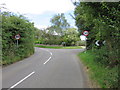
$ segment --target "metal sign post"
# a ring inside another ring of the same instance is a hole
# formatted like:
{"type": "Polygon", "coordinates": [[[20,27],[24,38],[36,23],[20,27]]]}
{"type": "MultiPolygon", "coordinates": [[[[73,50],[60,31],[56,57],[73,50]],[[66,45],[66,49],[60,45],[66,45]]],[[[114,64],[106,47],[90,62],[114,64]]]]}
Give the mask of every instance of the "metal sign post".
{"type": "MultiPolygon", "coordinates": [[[[86,54],[87,46],[87,37],[85,39],[85,52],[86,54]]],[[[83,34],[85,36],[88,36],[89,34],[89,32],[88,31],[84,31],[83,34]]]]}
{"type": "Polygon", "coordinates": [[[18,46],[18,38],[17,40],[17,48],[18,46]]]}
{"type": "Polygon", "coordinates": [[[86,54],[87,46],[87,37],[85,40],[85,52],[86,54]]]}
{"type": "Polygon", "coordinates": [[[15,34],[15,38],[17,41],[17,48],[18,46],[18,40],[20,39],[20,35],[18,33],[16,36],[15,34]]]}

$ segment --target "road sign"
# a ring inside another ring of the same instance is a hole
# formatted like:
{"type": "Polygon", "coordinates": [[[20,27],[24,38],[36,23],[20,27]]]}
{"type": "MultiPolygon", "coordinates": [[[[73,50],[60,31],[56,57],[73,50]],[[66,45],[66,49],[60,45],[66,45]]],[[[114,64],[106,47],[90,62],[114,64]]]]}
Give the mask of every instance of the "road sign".
{"type": "Polygon", "coordinates": [[[20,35],[18,33],[16,36],[15,34],[15,39],[18,39],[16,40],[20,39],[20,35]]]}
{"type": "Polygon", "coordinates": [[[95,43],[97,46],[100,46],[99,41],[98,39],[95,43]]]}
{"type": "Polygon", "coordinates": [[[105,40],[103,41],[98,40],[94,43],[98,46],[105,45],[106,41],[105,40]]]}
{"type": "Polygon", "coordinates": [[[88,36],[89,34],[89,32],[88,31],[84,31],[83,34],[84,36],[88,36]]]}
{"type": "Polygon", "coordinates": [[[87,39],[87,37],[83,35],[81,35],[80,38],[82,41],[86,41],[87,39]]]}
{"type": "Polygon", "coordinates": [[[18,33],[16,36],[15,34],[15,38],[17,41],[17,48],[18,46],[18,40],[20,39],[20,35],[18,33]]]}

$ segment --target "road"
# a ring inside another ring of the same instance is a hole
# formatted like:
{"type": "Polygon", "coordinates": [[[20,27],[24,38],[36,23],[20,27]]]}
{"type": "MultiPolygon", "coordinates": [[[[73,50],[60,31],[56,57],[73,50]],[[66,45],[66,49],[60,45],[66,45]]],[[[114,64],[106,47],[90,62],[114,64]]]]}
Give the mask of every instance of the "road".
{"type": "Polygon", "coordinates": [[[9,89],[16,88],[88,88],[88,81],[84,72],[83,67],[77,56],[78,53],[84,50],[82,49],[51,49],[35,48],[35,52],[34,55],[30,56],[30,57],[3,68],[2,71],[2,87],[5,88],[11,88],[9,89]]]}

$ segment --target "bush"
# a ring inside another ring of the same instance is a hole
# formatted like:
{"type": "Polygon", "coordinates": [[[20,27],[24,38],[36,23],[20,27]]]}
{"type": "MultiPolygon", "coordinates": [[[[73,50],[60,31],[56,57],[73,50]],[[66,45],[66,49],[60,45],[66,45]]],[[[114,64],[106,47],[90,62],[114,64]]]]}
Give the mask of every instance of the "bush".
{"type": "MultiPolygon", "coordinates": [[[[118,73],[119,69],[118,71],[119,67],[118,66],[112,67],[114,68],[107,67],[104,65],[100,63],[96,62],[95,63],[96,57],[95,53],[94,53],[91,51],[87,51],[85,54],[84,52],[79,54],[79,56],[83,63],[88,67],[91,79],[95,82],[97,82],[98,85],[102,88],[118,88],[119,86],[119,82],[118,84],[119,74],[118,76],[119,71],[118,73]]],[[[100,62],[102,59],[101,57],[101,60],[99,59],[100,62]]]]}
{"type": "Polygon", "coordinates": [[[2,50],[2,56],[3,64],[9,64],[15,62],[15,61],[23,59],[25,57],[27,57],[34,53],[34,25],[31,23],[24,17],[20,15],[21,16],[18,16],[8,12],[3,12],[2,15],[2,47],[3,45],[2,50]],[[14,37],[16,37],[14,36],[18,34],[20,34],[20,38],[21,37],[18,41],[18,46],[16,45],[17,41],[14,37]]]}
{"type": "Polygon", "coordinates": [[[77,41],[76,44],[78,46],[85,46],[85,41],[77,41]]]}

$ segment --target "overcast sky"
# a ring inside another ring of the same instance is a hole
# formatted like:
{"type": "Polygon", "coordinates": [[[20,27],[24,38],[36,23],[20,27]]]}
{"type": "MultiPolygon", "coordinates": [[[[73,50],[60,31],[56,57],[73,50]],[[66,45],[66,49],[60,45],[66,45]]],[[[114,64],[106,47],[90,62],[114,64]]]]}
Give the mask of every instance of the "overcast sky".
{"type": "Polygon", "coordinates": [[[71,0],[0,0],[0,4],[5,3],[7,8],[11,11],[16,13],[20,12],[19,13],[24,15],[24,16],[28,17],[29,20],[35,23],[35,26],[39,28],[43,28],[49,26],[50,26],[50,18],[51,18],[56,14],[61,13],[65,13],[65,15],[68,21],[71,25],[72,26],[74,26],[75,22],[69,14],[71,13],[72,15],[74,11],[75,6],[74,8],[74,6],[71,2],[71,0]]]}

